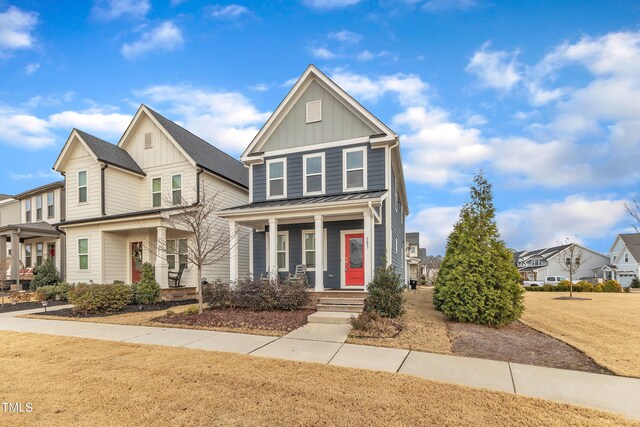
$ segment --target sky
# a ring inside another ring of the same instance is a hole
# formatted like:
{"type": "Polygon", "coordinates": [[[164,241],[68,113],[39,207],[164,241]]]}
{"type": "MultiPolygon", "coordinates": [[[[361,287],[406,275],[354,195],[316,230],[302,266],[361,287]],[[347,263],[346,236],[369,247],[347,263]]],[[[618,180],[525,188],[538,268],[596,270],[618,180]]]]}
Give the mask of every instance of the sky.
{"type": "Polygon", "coordinates": [[[520,250],[552,246],[568,237],[606,254],[617,233],[634,229],[623,205],[637,195],[640,173],[640,2],[629,0],[589,1],[380,0],[305,0],[222,3],[190,0],[0,1],[0,193],[14,194],[61,178],[50,169],[74,126],[116,144],[141,102],[148,105],[237,158],[310,62],[317,66],[400,136],[410,208],[406,231],[420,231],[422,244],[430,255],[444,253],[447,236],[456,220],[474,174],[482,169],[492,183],[500,232],[509,247],[520,250]]]}

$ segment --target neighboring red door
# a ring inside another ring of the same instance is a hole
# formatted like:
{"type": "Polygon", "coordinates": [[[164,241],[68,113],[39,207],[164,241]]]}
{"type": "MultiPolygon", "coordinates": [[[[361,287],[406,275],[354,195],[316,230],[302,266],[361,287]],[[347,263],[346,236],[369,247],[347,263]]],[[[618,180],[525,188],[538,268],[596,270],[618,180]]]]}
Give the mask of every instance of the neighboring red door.
{"type": "Polygon", "coordinates": [[[345,286],[364,286],[364,237],[363,233],[359,233],[355,234],[346,234],[344,243],[345,245],[345,286]]]}
{"type": "Polygon", "coordinates": [[[142,257],[142,242],[131,242],[131,275],[132,283],[139,283],[141,275],[142,257]]]}

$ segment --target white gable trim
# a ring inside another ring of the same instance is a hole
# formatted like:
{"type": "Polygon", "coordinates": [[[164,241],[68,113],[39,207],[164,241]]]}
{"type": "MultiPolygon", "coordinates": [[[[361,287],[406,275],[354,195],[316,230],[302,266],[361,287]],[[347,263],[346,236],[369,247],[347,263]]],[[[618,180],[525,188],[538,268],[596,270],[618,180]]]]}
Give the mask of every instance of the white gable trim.
{"type": "Polygon", "coordinates": [[[75,128],[74,128],[68,138],[53,167],[54,170],[60,172],[65,172],[61,168],[66,162],[66,157],[70,150],[71,145],[75,138],[77,138],[85,149],[89,154],[96,162],[98,161],[97,157],[79,134],[75,128]]]}
{"type": "Polygon", "coordinates": [[[241,160],[246,161],[252,161],[249,156],[252,152],[257,151],[261,148],[297,101],[302,95],[314,79],[326,90],[333,95],[340,101],[350,110],[360,117],[365,123],[374,129],[379,129],[380,133],[385,134],[396,139],[397,135],[389,128],[361,105],[341,88],[313,65],[309,66],[295,84],[249,145],[246,150],[242,153],[241,160]]]}

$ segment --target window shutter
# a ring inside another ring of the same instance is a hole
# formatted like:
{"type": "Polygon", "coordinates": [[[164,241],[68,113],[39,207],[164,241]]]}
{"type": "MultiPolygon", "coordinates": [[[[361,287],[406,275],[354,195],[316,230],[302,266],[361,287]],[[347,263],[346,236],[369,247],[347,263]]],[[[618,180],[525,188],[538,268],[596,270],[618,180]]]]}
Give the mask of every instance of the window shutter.
{"type": "Polygon", "coordinates": [[[306,104],[306,123],[311,123],[318,122],[322,120],[322,116],[321,99],[316,101],[308,102],[306,104]]]}
{"type": "Polygon", "coordinates": [[[144,147],[145,149],[149,149],[153,147],[152,138],[152,134],[150,133],[145,133],[144,138],[145,138],[144,143],[145,144],[144,147]]]}

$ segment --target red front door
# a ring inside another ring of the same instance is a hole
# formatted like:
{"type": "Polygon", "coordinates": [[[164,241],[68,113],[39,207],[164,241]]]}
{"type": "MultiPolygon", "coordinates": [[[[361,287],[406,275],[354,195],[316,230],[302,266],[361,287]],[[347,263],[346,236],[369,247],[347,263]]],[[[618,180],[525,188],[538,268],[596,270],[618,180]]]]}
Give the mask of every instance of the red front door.
{"type": "Polygon", "coordinates": [[[131,242],[131,277],[132,283],[139,283],[141,275],[142,257],[142,242],[131,242]]]}
{"type": "Polygon", "coordinates": [[[344,242],[345,246],[345,286],[364,286],[364,233],[357,233],[355,234],[346,234],[344,242]]]}

